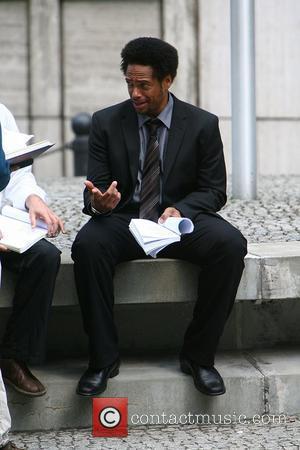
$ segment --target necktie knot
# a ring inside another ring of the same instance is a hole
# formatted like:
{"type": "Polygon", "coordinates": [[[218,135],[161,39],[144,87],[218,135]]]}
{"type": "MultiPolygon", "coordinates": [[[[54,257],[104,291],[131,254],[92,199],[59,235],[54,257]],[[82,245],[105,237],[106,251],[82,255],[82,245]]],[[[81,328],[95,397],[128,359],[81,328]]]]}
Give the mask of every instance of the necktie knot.
{"type": "Polygon", "coordinates": [[[153,119],[151,119],[146,122],[146,126],[148,127],[149,133],[151,137],[157,135],[157,131],[158,129],[162,124],[161,120],[157,118],[153,119]]]}

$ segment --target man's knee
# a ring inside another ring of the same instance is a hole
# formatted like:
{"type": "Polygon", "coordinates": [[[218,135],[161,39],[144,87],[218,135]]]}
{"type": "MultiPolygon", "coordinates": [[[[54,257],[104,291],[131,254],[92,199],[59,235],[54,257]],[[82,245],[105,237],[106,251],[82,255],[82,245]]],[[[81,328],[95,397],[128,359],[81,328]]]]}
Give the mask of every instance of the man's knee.
{"type": "Polygon", "coordinates": [[[243,259],[247,253],[247,241],[240,231],[234,227],[232,225],[228,231],[222,237],[222,241],[224,252],[230,256],[238,259],[241,258],[243,259]]]}
{"type": "Polygon", "coordinates": [[[74,262],[92,260],[96,260],[100,259],[102,255],[106,254],[109,250],[110,246],[109,240],[104,237],[103,232],[102,234],[100,229],[98,235],[97,233],[97,238],[90,232],[88,227],[83,227],[78,233],[73,243],[71,251],[71,256],[74,262]]]}
{"type": "Polygon", "coordinates": [[[28,252],[28,261],[33,261],[43,267],[48,269],[54,267],[52,268],[57,268],[60,263],[60,257],[61,253],[56,246],[44,239],[35,244],[28,252]]]}
{"type": "Polygon", "coordinates": [[[85,227],[83,227],[78,233],[72,245],[71,252],[71,256],[74,261],[78,260],[79,259],[84,258],[88,255],[89,255],[93,248],[92,241],[91,237],[90,236],[85,227]]]}

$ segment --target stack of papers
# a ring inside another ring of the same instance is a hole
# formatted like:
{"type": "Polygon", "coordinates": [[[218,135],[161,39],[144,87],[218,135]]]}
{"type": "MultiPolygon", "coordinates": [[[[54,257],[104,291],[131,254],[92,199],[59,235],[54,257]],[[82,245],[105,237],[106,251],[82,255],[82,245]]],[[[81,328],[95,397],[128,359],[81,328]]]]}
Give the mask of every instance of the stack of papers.
{"type": "Polygon", "coordinates": [[[15,165],[20,163],[24,161],[30,160],[38,156],[47,150],[54,145],[51,141],[44,140],[34,144],[26,145],[29,140],[34,136],[9,130],[2,128],[2,143],[6,158],[6,159],[11,165],[15,165]]]}
{"type": "Polygon", "coordinates": [[[132,233],[136,240],[143,249],[147,255],[149,255],[155,258],[161,250],[172,243],[177,242],[181,240],[181,234],[191,233],[195,227],[190,219],[186,218],[169,217],[163,224],[156,223],[152,221],[144,219],[132,219],[129,225],[130,232],[132,233]]]}

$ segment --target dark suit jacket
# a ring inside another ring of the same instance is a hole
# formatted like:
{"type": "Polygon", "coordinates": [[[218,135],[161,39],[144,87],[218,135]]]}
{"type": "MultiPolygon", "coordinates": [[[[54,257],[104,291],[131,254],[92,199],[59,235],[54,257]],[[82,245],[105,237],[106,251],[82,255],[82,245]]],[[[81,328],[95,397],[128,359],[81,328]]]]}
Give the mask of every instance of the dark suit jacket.
{"type": "MultiPolygon", "coordinates": [[[[216,212],[226,203],[226,175],[223,152],[223,148],[218,125],[218,118],[212,114],[189,104],[182,102],[174,96],[174,104],[171,124],[164,156],[164,169],[162,187],[162,200],[161,211],[170,206],[177,208],[183,216],[193,219],[201,212],[216,212]]],[[[130,99],[114,106],[96,112],[93,116],[89,143],[88,180],[92,181],[101,191],[105,191],[112,181],[116,180],[118,184],[117,188],[121,193],[121,200],[114,211],[120,211],[131,203],[137,179],[140,147],[137,116],[130,99]]],[[[85,205],[84,212],[90,215],[90,193],[85,189],[84,197],[85,205]]]]}

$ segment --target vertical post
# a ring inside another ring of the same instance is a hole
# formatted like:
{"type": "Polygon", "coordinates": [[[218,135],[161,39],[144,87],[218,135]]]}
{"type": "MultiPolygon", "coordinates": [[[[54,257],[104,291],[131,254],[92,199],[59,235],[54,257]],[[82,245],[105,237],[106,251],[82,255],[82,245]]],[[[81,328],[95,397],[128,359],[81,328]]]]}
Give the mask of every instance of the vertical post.
{"type": "Polygon", "coordinates": [[[234,198],[247,199],[255,199],[257,194],[256,179],[256,119],[255,96],[255,41],[254,18],[254,0],[231,0],[231,87],[232,109],[232,194],[234,198]]]}
{"type": "Polygon", "coordinates": [[[89,135],[91,124],[92,119],[90,113],[79,113],[71,119],[71,123],[72,129],[75,135],[70,147],[74,152],[74,176],[86,176],[87,172],[88,152],[88,145],[89,135]]]}

